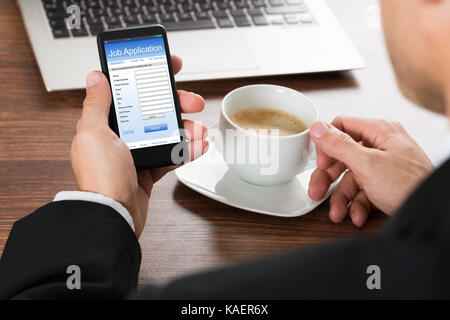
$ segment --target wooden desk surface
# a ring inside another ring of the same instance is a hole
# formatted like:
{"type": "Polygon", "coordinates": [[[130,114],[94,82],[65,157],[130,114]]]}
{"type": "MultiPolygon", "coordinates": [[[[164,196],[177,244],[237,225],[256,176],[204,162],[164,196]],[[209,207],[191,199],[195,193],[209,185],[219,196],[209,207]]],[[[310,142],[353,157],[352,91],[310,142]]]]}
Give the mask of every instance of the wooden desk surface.
{"type": "MultiPolygon", "coordinates": [[[[76,185],[69,159],[69,152],[76,122],[80,116],[84,92],[80,90],[54,93],[46,92],[16,4],[13,0],[3,0],[0,9],[0,249],[1,254],[13,222],[50,201],[59,190],[76,190],[76,185]]],[[[147,224],[141,240],[143,257],[139,283],[159,283],[183,274],[281,252],[294,248],[362,233],[375,233],[387,219],[381,214],[373,214],[364,229],[356,229],[348,219],[340,225],[334,225],[328,218],[328,202],[308,215],[292,219],[277,218],[251,213],[226,206],[200,195],[177,182],[172,172],[154,187],[147,224]]],[[[221,98],[229,91],[240,86],[253,83],[272,83],[288,86],[306,93],[317,103],[323,120],[330,120],[340,114],[400,120],[433,159],[437,156],[437,147],[446,126],[444,119],[413,107],[401,97],[397,90],[385,51],[381,30],[371,28],[376,0],[343,0],[328,2],[367,63],[366,70],[345,73],[186,83],[180,84],[178,88],[199,92],[206,98],[207,106],[204,112],[188,118],[202,120],[208,125],[217,121],[221,98]]]]}

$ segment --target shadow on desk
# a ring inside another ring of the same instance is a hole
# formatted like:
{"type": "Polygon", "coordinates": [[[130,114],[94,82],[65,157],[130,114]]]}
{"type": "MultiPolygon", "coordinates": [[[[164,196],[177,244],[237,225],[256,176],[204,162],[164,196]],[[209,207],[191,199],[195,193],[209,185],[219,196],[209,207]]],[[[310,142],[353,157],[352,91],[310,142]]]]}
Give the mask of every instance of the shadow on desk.
{"type": "Polygon", "coordinates": [[[356,88],[359,86],[352,73],[353,72],[328,72],[324,73],[285,75],[266,77],[258,77],[231,79],[219,80],[210,80],[178,83],[177,88],[195,92],[202,95],[223,95],[239,87],[254,84],[272,84],[289,87],[296,90],[303,91],[323,90],[341,88],[356,88]]]}

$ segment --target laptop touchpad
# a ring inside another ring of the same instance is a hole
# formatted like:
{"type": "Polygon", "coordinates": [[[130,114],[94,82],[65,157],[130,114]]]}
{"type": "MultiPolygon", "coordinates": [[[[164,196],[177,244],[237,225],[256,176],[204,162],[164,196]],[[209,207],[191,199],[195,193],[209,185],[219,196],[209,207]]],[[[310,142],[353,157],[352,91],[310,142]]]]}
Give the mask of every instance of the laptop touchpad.
{"type": "Polygon", "coordinates": [[[193,33],[189,34],[184,33],[180,36],[176,35],[169,36],[171,52],[176,55],[180,55],[183,60],[183,68],[182,73],[187,74],[197,73],[218,72],[258,69],[258,66],[247,45],[241,34],[237,32],[221,32],[209,33],[198,32],[198,34],[193,33]]]}

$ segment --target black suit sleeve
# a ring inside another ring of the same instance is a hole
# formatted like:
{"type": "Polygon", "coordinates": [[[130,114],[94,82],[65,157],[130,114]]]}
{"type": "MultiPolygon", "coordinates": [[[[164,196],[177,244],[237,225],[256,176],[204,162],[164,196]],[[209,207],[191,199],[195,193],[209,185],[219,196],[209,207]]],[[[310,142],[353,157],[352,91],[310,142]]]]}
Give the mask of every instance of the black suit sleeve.
{"type": "Polygon", "coordinates": [[[126,298],[136,287],[141,258],[140,247],[135,235],[125,219],[108,206],[90,202],[78,201],[60,201],[50,203],[14,224],[0,261],[0,299],[65,299],[88,298],[126,298]],[[66,282],[71,274],[67,272],[67,268],[72,265],[78,266],[80,270],[81,289],[69,290],[66,282]]]}
{"type": "Polygon", "coordinates": [[[194,299],[299,299],[404,299],[408,298],[421,299],[427,298],[450,299],[450,207],[448,198],[450,194],[450,160],[419,187],[403,205],[380,233],[375,236],[343,241],[300,250],[280,256],[181,278],[160,289],[148,288],[139,292],[134,297],[139,299],[152,297],[159,298],[181,299],[185,298],[194,299]],[[380,268],[380,288],[369,289],[367,282],[372,274],[366,269],[374,264],[380,268]]]}
{"type": "Polygon", "coordinates": [[[132,297],[136,299],[147,299],[151,298],[162,299],[245,299],[254,300],[277,299],[422,299],[437,298],[441,299],[450,297],[448,286],[450,278],[448,274],[449,260],[444,249],[433,248],[390,239],[370,238],[363,238],[303,249],[279,256],[180,278],[166,286],[157,290],[153,287],[143,289],[132,297]],[[369,287],[375,283],[368,278],[374,273],[367,267],[377,265],[380,271],[380,288],[369,287]]]}

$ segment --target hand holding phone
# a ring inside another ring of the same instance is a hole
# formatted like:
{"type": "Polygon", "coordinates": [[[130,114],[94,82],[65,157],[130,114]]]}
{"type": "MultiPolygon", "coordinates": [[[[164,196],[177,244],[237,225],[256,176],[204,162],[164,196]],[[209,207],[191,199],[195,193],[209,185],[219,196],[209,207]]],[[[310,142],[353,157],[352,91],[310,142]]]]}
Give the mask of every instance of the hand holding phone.
{"type": "Polygon", "coordinates": [[[180,108],[174,78],[166,31],[162,26],[156,25],[150,27],[125,29],[103,32],[97,35],[99,54],[103,72],[109,80],[113,99],[110,112],[110,126],[127,145],[131,151],[137,169],[179,164],[183,163],[185,156],[184,152],[185,142],[182,133],[183,127],[180,108]]]}
{"type": "MultiPolygon", "coordinates": [[[[174,167],[161,167],[144,170],[136,171],[131,153],[128,147],[111,129],[108,124],[108,116],[111,104],[111,91],[107,78],[100,72],[93,72],[88,76],[86,94],[86,98],[83,104],[83,110],[82,117],[77,125],[77,133],[73,140],[71,154],[72,165],[80,190],[102,194],[116,200],[124,206],[132,216],[137,237],[141,234],[145,224],[147,214],[149,197],[154,183],[174,167]]],[[[208,144],[203,138],[206,128],[189,120],[183,120],[187,136],[191,141],[188,145],[189,154],[191,159],[200,155],[207,150],[208,144]],[[201,135],[194,136],[194,132],[201,132],[201,135]]],[[[181,111],[189,113],[200,112],[204,107],[204,100],[198,95],[183,91],[178,91],[181,111]]],[[[174,56],[172,60],[174,74],[181,70],[182,60],[174,56]]]]}

